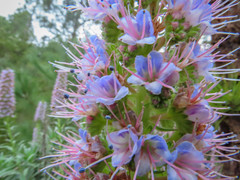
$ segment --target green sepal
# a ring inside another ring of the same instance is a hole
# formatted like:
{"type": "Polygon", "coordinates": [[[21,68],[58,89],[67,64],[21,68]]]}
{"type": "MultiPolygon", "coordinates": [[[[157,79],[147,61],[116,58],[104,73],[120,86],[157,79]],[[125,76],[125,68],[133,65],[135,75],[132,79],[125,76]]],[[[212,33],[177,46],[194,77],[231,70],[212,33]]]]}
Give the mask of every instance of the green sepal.
{"type": "Polygon", "coordinates": [[[91,136],[99,135],[103,129],[106,124],[106,120],[105,119],[102,115],[103,114],[99,113],[93,118],[95,119],[93,119],[91,124],[87,124],[87,129],[91,136]]]}

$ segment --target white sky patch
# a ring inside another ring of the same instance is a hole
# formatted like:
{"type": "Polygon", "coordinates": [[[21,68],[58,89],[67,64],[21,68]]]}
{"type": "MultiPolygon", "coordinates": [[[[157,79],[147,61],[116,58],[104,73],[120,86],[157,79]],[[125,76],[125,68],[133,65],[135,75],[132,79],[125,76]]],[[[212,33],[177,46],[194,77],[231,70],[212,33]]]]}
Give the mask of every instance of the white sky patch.
{"type": "MultiPolygon", "coordinates": [[[[10,15],[14,14],[17,9],[23,7],[25,0],[0,0],[0,16],[8,17],[10,15]]],[[[85,34],[84,31],[88,31],[91,35],[99,35],[97,36],[101,37],[101,25],[97,25],[89,22],[87,22],[84,26],[80,27],[78,31],[78,38],[84,39],[85,38],[85,34]]],[[[33,19],[32,24],[34,31],[34,33],[36,37],[38,42],[40,42],[42,41],[42,37],[46,36],[50,39],[51,39],[55,36],[50,32],[49,32],[47,28],[41,27],[38,21],[34,20],[33,19]]],[[[57,5],[62,6],[63,2],[63,0],[57,0],[57,5]]],[[[51,17],[50,13],[49,15],[48,13],[48,18],[54,20],[54,16],[51,17]]],[[[39,14],[44,13],[42,12],[38,12],[39,14]]]]}
{"type": "Polygon", "coordinates": [[[14,13],[18,7],[19,8],[22,7],[24,4],[25,3],[24,0],[0,0],[0,16],[2,16],[6,17],[11,14],[15,14],[14,13]]]}

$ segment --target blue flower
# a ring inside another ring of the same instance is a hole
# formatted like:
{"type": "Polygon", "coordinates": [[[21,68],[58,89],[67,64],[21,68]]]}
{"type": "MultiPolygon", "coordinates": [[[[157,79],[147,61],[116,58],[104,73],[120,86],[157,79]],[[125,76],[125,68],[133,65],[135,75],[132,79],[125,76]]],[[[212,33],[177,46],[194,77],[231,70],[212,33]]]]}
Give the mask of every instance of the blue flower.
{"type": "Polygon", "coordinates": [[[202,101],[196,104],[190,105],[187,108],[184,112],[187,116],[188,114],[188,120],[199,123],[208,123],[212,121],[215,117],[216,114],[215,113],[213,109],[211,108],[206,100],[202,100],[202,101]]]}
{"type": "Polygon", "coordinates": [[[197,150],[196,149],[192,143],[185,141],[178,145],[175,150],[172,154],[172,159],[168,165],[167,170],[168,176],[168,180],[178,180],[187,179],[196,180],[198,179],[198,175],[193,171],[199,171],[204,170],[204,166],[203,164],[204,160],[204,156],[203,153],[197,150]]]}
{"type": "Polygon", "coordinates": [[[87,72],[91,72],[91,70],[94,70],[96,71],[105,68],[109,58],[107,53],[105,49],[105,42],[101,39],[99,38],[95,35],[91,36],[89,38],[90,41],[89,44],[90,45],[86,52],[84,59],[82,61],[83,63],[82,67],[84,68],[84,66],[86,67],[83,71],[87,72]],[[91,69],[90,70],[86,70],[89,69],[91,69]]]}
{"type": "Polygon", "coordinates": [[[86,144],[87,141],[87,136],[88,134],[86,130],[80,129],[79,130],[79,134],[82,139],[86,144]]]}
{"type": "Polygon", "coordinates": [[[163,159],[169,160],[171,157],[171,153],[169,152],[167,144],[165,140],[161,136],[148,134],[146,137],[141,137],[138,142],[138,151],[135,156],[134,160],[136,168],[136,172],[137,176],[142,176],[146,174],[152,169],[156,167],[162,166],[164,163],[163,159]]]}
{"type": "Polygon", "coordinates": [[[203,76],[207,82],[214,82],[216,81],[215,77],[211,74],[210,70],[213,70],[214,64],[211,59],[212,58],[201,58],[193,65],[195,65],[198,72],[199,77],[200,76],[203,76]]]}
{"type": "Polygon", "coordinates": [[[131,17],[124,17],[122,18],[119,26],[118,27],[124,30],[125,34],[119,38],[119,40],[130,45],[143,44],[152,44],[156,41],[156,37],[154,35],[154,30],[150,13],[147,10],[143,9],[139,11],[136,16],[136,20],[131,17]]]}
{"type": "Polygon", "coordinates": [[[138,85],[145,85],[145,88],[152,93],[157,95],[161,93],[162,86],[173,89],[172,87],[164,83],[164,82],[173,72],[181,70],[172,63],[169,63],[163,62],[163,58],[161,54],[157,51],[153,51],[149,53],[148,57],[141,56],[137,56],[135,60],[135,68],[137,71],[137,73],[129,72],[133,75],[128,78],[127,82],[130,83],[138,85]]]}
{"type": "Polygon", "coordinates": [[[137,135],[133,133],[130,129],[122,129],[122,130],[108,134],[107,139],[109,145],[113,147],[114,153],[112,157],[112,166],[117,167],[117,166],[121,166],[130,162],[132,158],[135,154],[137,150],[138,146],[137,145],[138,139],[137,135]]]}
{"type": "Polygon", "coordinates": [[[128,88],[124,86],[123,87],[113,73],[110,75],[104,76],[88,83],[89,91],[89,95],[94,98],[95,98],[97,104],[98,103],[102,103],[105,105],[111,105],[115,103],[116,101],[120,100],[126,96],[129,92],[128,88]]]}
{"type": "MultiPolygon", "coordinates": [[[[196,75],[199,76],[203,76],[207,82],[214,82],[216,81],[211,71],[215,70],[214,69],[214,58],[215,56],[210,53],[215,49],[213,48],[215,45],[207,50],[202,50],[199,44],[192,43],[188,43],[190,44],[185,48],[184,52],[184,56],[188,56],[186,55],[190,53],[190,54],[189,58],[191,59],[191,62],[196,69],[197,70],[196,75]]],[[[188,57],[186,60],[188,61],[189,60],[188,57]]],[[[187,64],[189,63],[184,63],[187,64]]]]}
{"type": "Polygon", "coordinates": [[[101,39],[94,35],[86,39],[87,42],[81,42],[81,45],[79,45],[72,43],[71,44],[77,51],[79,53],[80,57],[77,56],[72,53],[69,49],[65,48],[67,51],[68,56],[73,59],[73,63],[69,63],[69,65],[78,67],[75,69],[73,69],[73,72],[77,74],[77,78],[82,81],[83,80],[89,79],[87,73],[96,74],[96,72],[106,68],[109,63],[109,57],[106,51],[105,42],[101,39]]]}
{"type": "Polygon", "coordinates": [[[216,12],[216,7],[215,7],[204,0],[190,0],[192,1],[186,0],[167,0],[168,2],[168,6],[172,11],[172,16],[176,19],[186,18],[185,19],[185,21],[191,26],[196,26],[200,25],[201,31],[205,34],[211,35],[217,32],[214,28],[214,27],[211,23],[212,19],[213,21],[213,15],[215,10],[216,12]]]}
{"type": "Polygon", "coordinates": [[[211,126],[211,127],[204,131],[199,135],[196,136],[196,140],[197,138],[198,140],[203,138],[204,139],[213,139],[215,135],[216,132],[213,126],[211,126]]]}

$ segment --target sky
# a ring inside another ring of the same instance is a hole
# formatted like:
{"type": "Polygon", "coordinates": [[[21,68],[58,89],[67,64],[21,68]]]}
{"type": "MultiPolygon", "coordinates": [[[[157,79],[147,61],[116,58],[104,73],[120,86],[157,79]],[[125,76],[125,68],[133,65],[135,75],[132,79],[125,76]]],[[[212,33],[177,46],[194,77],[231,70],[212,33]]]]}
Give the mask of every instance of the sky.
{"type": "MultiPolygon", "coordinates": [[[[0,0],[0,16],[2,16],[6,17],[9,15],[14,14],[17,8],[23,7],[25,0],[0,0]]],[[[43,28],[41,28],[39,23],[37,21],[33,21],[32,23],[34,31],[34,35],[35,34],[38,41],[39,42],[40,42],[42,37],[46,35],[47,36],[50,38],[54,37],[53,36],[47,29],[43,28]]],[[[97,35],[100,36],[101,36],[101,32],[100,27],[99,25],[86,24],[86,26],[80,28],[79,37],[79,38],[83,38],[85,37],[84,32],[84,30],[88,30],[89,33],[92,34],[96,34],[94,33],[98,32],[97,35]],[[91,28],[88,27],[91,25],[91,28]],[[89,30],[90,29],[90,32],[89,30]]],[[[62,1],[62,0],[58,0],[59,4],[60,6],[62,1]]]]}
{"type": "Polygon", "coordinates": [[[11,14],[13,14],[16,9],[22,7],[24,4],[24,0],[0,0],[0,15],[6,17],[11,14]]]}
{"type": "MultiPolygon", "coordinates": [[[[14,14],[14,13],[18,7],[19,8],[22,7],[24,4],[25,0],[0,0],[0,16],[8,17],[8,15],[14,14]]],[[[37,34],[37,39],[40,40],[42,36],[46,35],[47,33],[50,37],[51,35],[51,34],[47,32],[47,30],[40,27],[38,22],[33,22],[34,33],[37,34]],[[37,32],[39,33],[36,33],[37,32]]]]}

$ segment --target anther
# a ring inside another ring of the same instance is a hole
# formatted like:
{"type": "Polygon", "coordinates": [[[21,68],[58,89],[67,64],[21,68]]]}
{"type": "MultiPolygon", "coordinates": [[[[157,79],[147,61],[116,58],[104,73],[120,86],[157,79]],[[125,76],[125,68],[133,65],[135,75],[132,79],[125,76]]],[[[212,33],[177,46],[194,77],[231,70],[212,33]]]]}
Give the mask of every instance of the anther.
{"type": "Polygon", "coordinates": [[[79,173],[84,173],[86,169],[84,168],[80,168],[79,171],[79,173]]]}
{"type": "Polygon", "coordinates": [[[109,149],[113,150],[111,149],[113,149],[113,145],[109,145],[109,147],[108,145],[109,149]]]}
{"type": "Polygon", "coordinates": [[[68,99],[69,97],[69,95],[65,93],[64,96],[65,99],[68,99]]]}
{"type": "Polygon", "coordinates": [[[132,125],[130,123],[127,127],[128,129],[132,127],[132,125]]]}
{"type": "Polygon", "coordinates": [[[73,73],[75,72],[74,69],[71,69],[70,72],[73,73]]]}
{"type": "Polygon", "coordinates": [[[111,118],[111,116],[110,115],[106,115],[105,118],[106,119],[110,120],[111,118]]]}
{"type": "Polygon", "coordinates": [[[109,69],[110,71],[114,71],[114,67],[113,66],[109,66],[109,69]]]}
{"type": "Polygon", "coordinates": [[[86,74],[89,76],[92,74],[89,72],[86,74]]]}

